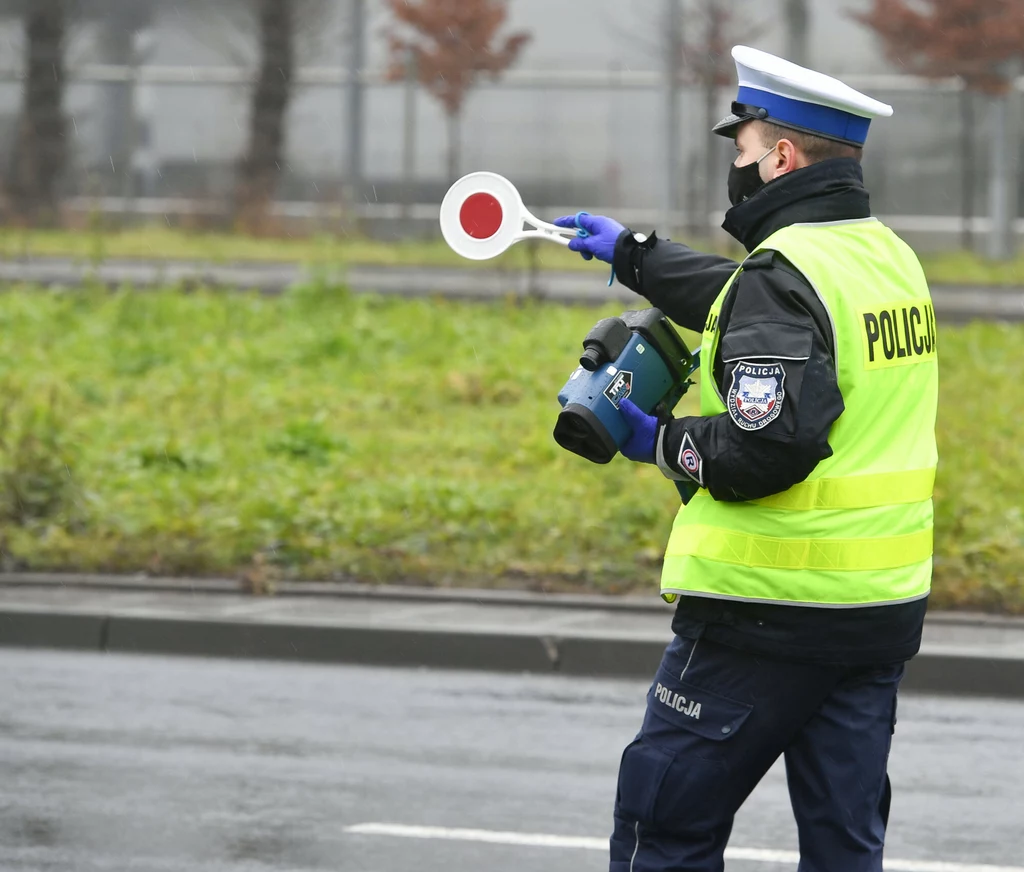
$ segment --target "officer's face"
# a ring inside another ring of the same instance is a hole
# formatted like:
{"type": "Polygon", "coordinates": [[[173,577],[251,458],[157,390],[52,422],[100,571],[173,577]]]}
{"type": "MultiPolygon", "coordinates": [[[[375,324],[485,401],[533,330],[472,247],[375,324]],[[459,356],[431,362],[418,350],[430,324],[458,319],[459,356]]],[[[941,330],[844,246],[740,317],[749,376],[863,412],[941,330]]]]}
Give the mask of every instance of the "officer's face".
{"type": "Polygon", "coordinates": [[[766,182],[773,178],[772,174],[766,175],[766,170],[771,171],[770,162],[762,160],[770,149],[766,148],[758,130],[753,123],[749,122],[739,126],[735,140],[737,156],[734,162],[737,167],[743,167],[760,160],[759,169],[762,180],[766,182]]]}

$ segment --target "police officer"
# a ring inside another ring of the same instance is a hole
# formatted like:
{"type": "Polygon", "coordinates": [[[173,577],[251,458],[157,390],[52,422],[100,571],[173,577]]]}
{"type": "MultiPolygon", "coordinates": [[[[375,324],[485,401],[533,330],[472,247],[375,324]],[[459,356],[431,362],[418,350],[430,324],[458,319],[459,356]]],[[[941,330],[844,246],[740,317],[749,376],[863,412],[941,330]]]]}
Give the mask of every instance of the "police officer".
{"type": "Polygon", "coordinates": [[[738,100],[714,132],[735,140],[737,156],[727,181],[732,206],[723,225],[750,252],[741,264],[652,236],[638,236],[607,216],[582,217],[590,236],[572,241],[571,249],[612,264],[619,280],[685,327],[702,332],[701,416],[659,420],[623,401],[632,436],[622,453],[631,460],[655,464],[671,479],[694,482],[700,490],[676,517],[664,561],[661,595],[677,602],[671,642],[650,690],[642,730],[621,757],[611,845],[612,872],[720,871],[734,815],[772,764],[783,755],[801,851],[800,872],[880,872],[890,797],[887,763],[903,666],[918,650],[930,586],[937,377],[935,319],[925,278],[914,252],[872,215],[859,161],[872,118],[890,116],[893,110],[834,79],[742,45],[733,50],[739,76],[738,100]]]}

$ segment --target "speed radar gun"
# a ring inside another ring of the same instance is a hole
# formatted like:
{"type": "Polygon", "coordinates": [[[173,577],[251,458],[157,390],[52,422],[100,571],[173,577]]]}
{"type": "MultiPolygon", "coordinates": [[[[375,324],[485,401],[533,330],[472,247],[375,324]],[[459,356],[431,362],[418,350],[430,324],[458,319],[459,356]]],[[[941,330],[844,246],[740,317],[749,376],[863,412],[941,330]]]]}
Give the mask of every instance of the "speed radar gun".
{"type": "Polygon", "coordinates": [[[600,320],[584,340],[579,365],[557,396],[562,408],[554,427],[554,439],[562,447],[595,463],[605,464],[611,461],[632,434],[619,410],[621,401],[627,397],[645,413],[664,416],[672,411],[692,383],[689,378],[695,368],[696,360],[664,314],[655,307],[643,310],[625,312],[619,317],[600,320]]]}
{"type": "MultiPolygon", "coordinates": [[[[698,364],[698,355],[692,355],[662,311],[652,308],[601,320],[584,339],[579,365],[557,397],[562,408],[555,425],[554,438],[564,448],[595,463],[608,464],[631,434],[619,410],[621,399],[628,398],[649,415],[671,412],[692,383],[689,378],[698,364]]],[[[461,178],[447,191],[440,208],[440,227],[445,240],[455,253],[473,261],[495,258],[516,243],[528,239],[541,239],[567,246],[573,237],[588,235],[582,227],[564,228],[538,220],[525,206],[514,184],[495,173],[475,172],[461,178]]]]}

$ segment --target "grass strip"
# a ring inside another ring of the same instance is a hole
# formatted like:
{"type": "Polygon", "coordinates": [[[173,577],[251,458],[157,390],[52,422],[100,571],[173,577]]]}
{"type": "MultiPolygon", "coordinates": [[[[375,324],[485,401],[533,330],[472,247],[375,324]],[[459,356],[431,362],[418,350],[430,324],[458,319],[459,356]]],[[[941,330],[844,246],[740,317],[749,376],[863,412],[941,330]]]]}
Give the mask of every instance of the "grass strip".
{"type": "MultiPolygon", "coordinates": [[[[615,592],[656,590],[660,559],[679,498],[657,470],[618,460],[602,468],[562,451],[551,438],[557,392],[574,365],[580,341],[597,318],[618,313],[535,303],[384,299],[313,285],[277,298],[168,290],[66,293],[14,288],[0,297],[0,549],[7,568],[245,575],[249,578],[352,578],[367,581],[615,592]]],[[[1024,326],[978,324],[943,328],[935,603],[1024,613],[1024,457],[1020,419],[1003,400],[1024,378],[1024,326]]],[[[679,413],[694,412],[697,396],[689,395],[679,413]]]]}

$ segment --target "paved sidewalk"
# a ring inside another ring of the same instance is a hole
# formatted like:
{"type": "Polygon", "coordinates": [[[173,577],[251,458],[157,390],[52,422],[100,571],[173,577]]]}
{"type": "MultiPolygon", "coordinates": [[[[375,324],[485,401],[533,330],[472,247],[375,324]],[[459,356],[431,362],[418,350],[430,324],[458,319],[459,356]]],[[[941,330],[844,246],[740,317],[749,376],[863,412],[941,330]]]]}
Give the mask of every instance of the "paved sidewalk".
{"type": "MultiPolygon", "coordinates": [[[[510,293],[563,303],[598,304],[614,300],[627,305],[636,304],[637,296],[619,283],[608,289],[601,271],[562,271],[544,270],[532,275],[528,271],[449,267],[353,265],[344,270],[333,267],[307,267],[293,263],[247,262],[220,264],[171,260],[107,259],[95,265],[71,258],[37,258],[0,260],[0,281],[72,287],[90,280],[113,286],[124,284],[146,287],[183,283],[259,290],[269,294],[280,293],[295,284],[317,277],[344,283],[355,292],[372,292],[400,296],[445,296],[464,299],[499,299],[510,293]]],[[[1024,288],[935,285],[931,291],[939,320],[962,321],[974,318],[1011,321],[1024,320],[1024,288]]]]}
{"type": "MultiPolygon", "coordinates": [[[[36,647],[483,670],[568,673],[580,675],[650,677],[670,636],[671,608],[654,598],[612,598],[471,591],[439,591],[309,583],[285,585],[273,597],[256,597],[240,592],[236,582],[120,577],[0,574],[0,646],[36,647]]],[[[923,691],[1024,699],[1024,620],[989,616],[938,613],[929,619],[922,653],[909,666],[906,687],[923,691]]]]}

